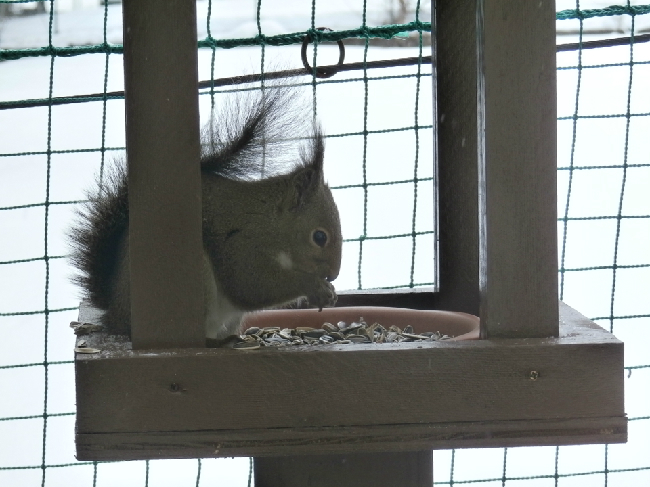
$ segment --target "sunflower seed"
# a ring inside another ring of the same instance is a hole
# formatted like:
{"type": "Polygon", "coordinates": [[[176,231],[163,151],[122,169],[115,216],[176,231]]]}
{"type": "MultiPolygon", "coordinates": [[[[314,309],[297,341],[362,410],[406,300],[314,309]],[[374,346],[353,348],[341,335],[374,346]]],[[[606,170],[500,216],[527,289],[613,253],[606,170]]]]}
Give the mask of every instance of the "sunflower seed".
{"type": "Polygon", "coordinates": [[[77,347],[73,350],[78,353],[89,354],[93,354],[98,353],[101,351],[98,349],[87,347],[77,347]]]}
{"type": "Polygon", "coordinates": [[[235,344],[234,343],[233,349],[242,350],[253,350],[258,349],[260,348],[260,344],[256,342],[240,342],[235,344]]]}
{"type": "Polygon", "coordinates": [[[404,337],[414,340],[420,340],[424,341],[429,339],[429,337],[427,336],[415,334],[404,331],[402,335],[404,337]]]}
{"type": "Polygon", "coordinates": [[[338,332],[339,328],[336,326],[328,322],[327,322],[323,324],[322,328],[328,332],[328,333],[337,332],[338,332]]]}
{"type": "Polygon", "coordinates": [[[327,334],[327,331],[323,329],[314,329],[304,333],[303,336],[304,336],[317,339],[327,334]]]}
{"type": "Polygon", "coordinates": [[[279,336],[287,340],[291,340],[293,338],[292,331],[291,329],[286,328],[282,330],[281,330],[279,334],[279,336]]]}
{"type": "Polygon", "coordinates": [[[351,342],[356,343],[371,343],[370,339],[366,336],[358,335],[351,335],[353,336],[348,336],[348,338],[351,342]]]}
{"type": "MultiPolygon", "coordinates": [[[[304,327],[289,328],[271,327],[260,328],[252,327],[245,331],[243,335],[233,336],[231,342],[234,342],[233,348],[244,350],[254,350],[263,347],[276,347],[306,345],[315,346],[329,344],[354,344],[416,342],[444,340],[451,338],[438,332],[429,332],[415,333],[411,325],[407,325],[403,331],[399,326],[392,325],[388,329],[376,322],[369,326],[361,316],[359,320],[349,323],[341,321],[334,325],[328,322],[323,323],[322,328],[304,327]]],[[[80,340],[77,345],[80,350],[85,348],[85,341],[80,340]]],[[[74,322],[70,325],[78,326],[79,322],[74,322]]]]}

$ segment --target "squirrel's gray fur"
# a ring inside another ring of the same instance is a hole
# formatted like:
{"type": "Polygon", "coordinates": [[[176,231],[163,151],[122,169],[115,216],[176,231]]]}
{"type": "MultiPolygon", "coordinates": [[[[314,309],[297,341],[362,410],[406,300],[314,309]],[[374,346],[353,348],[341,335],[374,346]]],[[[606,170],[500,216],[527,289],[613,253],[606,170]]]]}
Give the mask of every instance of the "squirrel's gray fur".
{"type": "MultiPolygon", "coordinates": [[[[201,157],[204,260],[204,279],[206,336],[219,340],[239,331],[239,323],[243,312],[281,305],[305,296],[314,307],[332,306],[337,299],[331,282],[339,273],[342,241],[338,211],[323,175],[324,139],[319,127],[307,119],[290,88],[272,86],[254,95],[239,95],[213,116],[211,122],[202,132],[202,153],[201,157]],[[304,127],[313,127],[298,157],[290,158],[288,154],[304,127]]],[[[72,246],[72,262],[79,272],[75,279],[92,305],[104,311],[103,324],[113,334],[130,334],[130,302],[128,248],[128,189],[125,163],[118,162],[89,200],[70,234],[72,246]]]]}

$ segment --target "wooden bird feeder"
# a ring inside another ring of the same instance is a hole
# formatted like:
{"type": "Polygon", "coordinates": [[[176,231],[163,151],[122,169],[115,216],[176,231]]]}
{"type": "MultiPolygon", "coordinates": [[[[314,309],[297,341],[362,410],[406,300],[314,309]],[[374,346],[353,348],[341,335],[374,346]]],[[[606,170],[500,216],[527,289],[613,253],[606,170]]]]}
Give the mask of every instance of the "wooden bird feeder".
{"type": "MultiPolygon", "coordinates": [[[[254,456],[257,486],[430,486],[432,482],[432,449],[626,442],[627,424],[623,401],[623,343],[557,299],[555,3],[506,0],[438,0],[433,3],[434,114],[438,184],[439,290],[389,293],[362,292],[340,296],[338,306],[367,305],[462,311],[480,316],[481,340],[447,342],[266,349],[253,352],[205,348],[201,278],[201,225],[196,13],[194,0],[123,2],[127,146],[129,164],[132,343],[98,333],[86,339],[100,354],[76,354],[77,417],[76,438],[78,460],[112,460],[254,456]]],[[[94,321],[93,311],[82,306],[79,321],[94,321]]]]}

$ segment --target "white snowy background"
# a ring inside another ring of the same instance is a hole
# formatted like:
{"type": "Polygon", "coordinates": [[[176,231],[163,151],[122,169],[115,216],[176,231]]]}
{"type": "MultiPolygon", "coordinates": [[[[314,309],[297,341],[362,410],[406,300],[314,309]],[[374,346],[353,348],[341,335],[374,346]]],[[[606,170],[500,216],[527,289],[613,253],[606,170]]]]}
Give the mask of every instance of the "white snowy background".
{"type": "MultiPolygon", "coordinates": [[[[46,486],[145,486],[145,462],[102,463],[95,466],[74,459],[74,415],[73,336],[67,324],[76,317],[76,310],[51,312],[46,335],[44,314],[12,315],[8,313],[75,308],[79,292],[68,282],[72,271],[64,258],[51,259],[46,277],[45,252],[45,194],[51,202],[82,200],[101,164],[101,153],[83,151],[102,147],[124,147],[124,101],[108,101],[104,129],[102,102],[54,106],[49,134],[46,108],[0,110],[0,154],[15,154],[0,158],[0,208],[35,204],[39,206],[0,210],[0,263],[17,260],[24,262],[0,265],[0,487],[43,485],[43,409],[49,413],[45,442],[46,486]],[[53,151],[80,150],[52,155],[48,179],[47,160],[48,137],[53,151]],[[48,360],[47,397],[44,360],[48,360]]],[[[647,115],[631,117],[627,153],[625,117],[580,119],[577,126],[573,166],[621,166],[625,159],[630,166],[624,183],[622,168],[574,170],[569,217],[611,217],[618,213],[623,183],[622,215],[650,216],[650,57],[650,44],[639,44],[633,49],[635,65],[630,89],[630,65],[582,69],[578,107],[579,115],[618,115],[626,113],[629,93],[631,113],[647,115]]],[[[452,451],[434,451],[435,482],[484,480],[479,485],[500,486],[505,474],[508,486],[650,486],[650,418],[650,379],[650,368],[635,369],[626,380],[626,411],[631,420],[627,445],[559,447],[556,484],[556,447],[508,448],[505,473],[503,449],[461,450],[452,451]]],[[[611,266],[617,249],[618,265],[650,264],[650,218],[622,219],[618,241],[615,218],[568,222],[565,268],[611,266]]],[[[368,82],[368,131],[410,127],[415,124],[416,77],[368,82]]],[[[416,156],[414,130],[369,134],[367,153],[368,182],[413,179],[416,156]]],[[[322,84],[317,89],[317,110],[328,135],[363,131],[364,85],[360,82],[322,84]]],[[[367,231],[369,237],[410,233],[414,198],[412,185],[374,186],[369,191],[367,231]]],[[[56,2],[52,43],[57,46],[103,43],[104,7],[91,0],[63,0],[56,2]]],[[[365,243],[362,287],[406,285],[410,281],[411,239],[369,241],[365,243]]],[[[592,319],[611,315],[612,269],[566,272],[563,300],[592,319]]],[[[51,58],[39,57],[0,62],[0,101],[48,97],[51,58]]],[[[105,54],[93,54],[53,60],[52,96],[98,93],[104,91],[105,54]]],[[[360,183],[362,172],[363,136],[341,136],[327,139],[327,176],[332,186],[360,183]]],[[[255,0],[217,0],[213,2],[211,32],[216,39],[256,36],[255,0]]],[[[617,270],[613,316],[649,315],[650,267],[617,270]]],[[[37,48],[48,44],[49,14],[0,17],[0,48],[37,48]]],[[[303,31],[310,26],[311,1],[263,0],[261,26],[266,35],[303,31]]],[[[625,342],[625,366],[650,364],[646,338],[650,321],[647,317],[614,320],[613,333],[625,342]]],[[[200,485],[245,486],[248,478],[248,459],[202,459],[200,485]]],[[[198,460],[150,461],[148,486],[196,486],[198,460]]],[[[331,0],[317,3],[316,24],[338,29],[359,27],[362,16],[362,1],[331,0]]],[[[260,48],[217,49],[215,78],[259,71],[260,48]]],[[[64,234],[73,217],[73,204],[51,204],[47,213],[47,256],[65,256],[68,251],[64,234]]],[[[336,191],[345,238],[358,238],[363,232],[363,192],[357,188],[336,191]]],[[[577,69],[558,70],[558,117],[572,116],[576,108],[577,69]]],[[[628,35],[629,16],[585,20],[586,39],[628,35]]],[[[433,235],[418,236],[414,282],[427,283],[433,280],[433,235]]],[[[419,183],[416,230],[433,230],[433,183],[419,183]]],[[[629,63],[629,46],[583,51],[582,65],[629,63]]],[[[345,244],[342,273],[336,284],[338,289],[357,288],[358,243],[345,244]]],[[[573,137],[573,120],[558,121],[558,167],[569,167],[573,137]]],[[[419,178],[432,176],[432,130],[421,130],[417,157],[419,178]]],[[[300,67],[299,47],[266,48],[265,59],[273,66],[300,67]]],[[[431,80],[425,76],[420,82],[418,124],[431,125],[431,80]]],[[[108,6],[106,37],[111,44],[122,44],[121,5],[108,6]]],[[[387,10],[398,2],[378,0],[368,2],[368,25],[387,23],[387,10]]],[[[109,56],[107,91],[123,90],[121,55],[109,56]]],[[[417,56],[417,48],[369,48],[368,60],[417,56]]],[[[558,171],[558,215],[565,215],[569,171],[558,171]]],[[[576,41],[577,21],[558,21],[559,43],[576,41]]],[[[211,50],[199,51],[199,80],[210,78],[211,50]]],[[[207,1],[197,2],[199,39],[207,36],[207,1]]],[[[372,78],[416,73],[414,67],[368,72],[372,78]]],[[[576,67],[578,53],[559,53],[557,66],[576,67]]],[[[363,47],[347,46],[346,62],[363,59],[363,47]]],[[[337,51],[322,47],[319,58],[323,64],[334,63],[337,51]]],[[[636,34],[650,30],[650,14],[636,19],[636,34]]],[[[210,96],[201,96],[201,117],[206,122],[210,108],[210,96]]],[[[581,2],[581,8],[600,8],[613,2],[581,2]]],[[[557,1],[557,10],[575,7],[575,1],[557,1]]],[[[337,75],[334,80],[360,77],[360,72],[337,75]]],[[[429,19],[429,3],[423,3],[422,21],[429,19]]],[[[108,150],[106,163],[122,152],[108,150]]],[[[559,223],[560,250],[564,227],[559,223]]],[[[34,5],[14,4],[16,10],[34,5]]],[[[609,320],[598,321],[609,329],[609,320]]]]}

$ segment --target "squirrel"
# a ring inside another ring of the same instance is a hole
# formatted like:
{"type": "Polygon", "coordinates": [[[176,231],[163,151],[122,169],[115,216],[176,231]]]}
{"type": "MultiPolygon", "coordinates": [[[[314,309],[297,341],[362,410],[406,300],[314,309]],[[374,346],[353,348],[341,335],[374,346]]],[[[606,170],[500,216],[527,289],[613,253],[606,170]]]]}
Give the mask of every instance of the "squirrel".
{"type": "MultiPolygon", "coordinates": [[[[323,174],[324,152],[324,136],[317,122],[306,123],[291,88],[273,85],[254,95],[239,95],[213,115],[201,135],[203,265],[202,274],[205,303],[204,319],[207,339],[223,341],[229,336],[240,332],[240,322],[245,312],[284,306],[306,297],[310,306],[321,308],[334,305],[337,297],[332,283],[340,270],[342,241],[339,213],[323,174]],[[289,146],[296,145],[296,134],[302,126],[312,129],[299,151],[299,157],[287,158],[289,146]]],[[[88,195],[88,203],[78,213],[78,218],[70,231],[71,261],[79,272],[73,279],[93,307],[104,311],[101,323],[109,334],[130,335],[130,305],[128,227],[129,223],[127,171],[123,160],[118,162],[99,187],[88,195]]]]}

